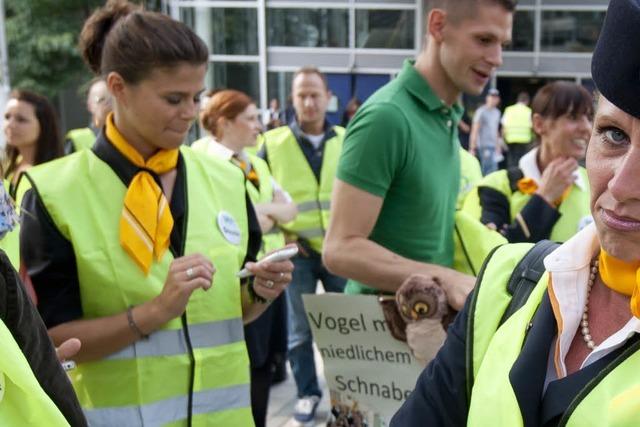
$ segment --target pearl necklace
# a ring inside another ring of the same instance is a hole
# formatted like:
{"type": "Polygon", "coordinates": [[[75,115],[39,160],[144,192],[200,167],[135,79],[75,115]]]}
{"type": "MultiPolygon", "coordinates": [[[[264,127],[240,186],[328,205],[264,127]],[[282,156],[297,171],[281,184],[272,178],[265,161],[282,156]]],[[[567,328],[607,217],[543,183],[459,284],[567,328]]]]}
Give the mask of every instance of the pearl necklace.
{"type": "Polygon", "coordinates": [[[581,327],[582,325],[581,331],[584,340],[587,346],[592,351],[596,346],[594,342],[590,333],[588,315],[588,310],[589,298],[591,290],[599,271],[599,260],[597,259],[593,261],[593,262],[591,267],[587,290],[587,296],[583,313],[582,318],[581,327]]]}

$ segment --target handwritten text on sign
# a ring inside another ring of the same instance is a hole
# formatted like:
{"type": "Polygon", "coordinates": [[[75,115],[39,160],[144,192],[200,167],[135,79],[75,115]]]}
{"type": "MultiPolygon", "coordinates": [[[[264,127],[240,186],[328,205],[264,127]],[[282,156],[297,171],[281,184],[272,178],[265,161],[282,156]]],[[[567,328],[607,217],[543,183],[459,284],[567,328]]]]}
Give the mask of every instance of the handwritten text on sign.
{"type": "MultiPolygon", "coordinates": [[[[384,423],[388,422],[413,389],[422,368],[415,360],[406,344],[395,339],[391,336],[376,296],[366,295],[324,294],[320,295],[304,295],[303,300],[315,341],[323,358],[325,375],[333,398],[338,399],[345,403],[356,403],[361,410],[375,413],[384,423]]],[[[378,424],[372,421],[369,425],[378,424]]]]}

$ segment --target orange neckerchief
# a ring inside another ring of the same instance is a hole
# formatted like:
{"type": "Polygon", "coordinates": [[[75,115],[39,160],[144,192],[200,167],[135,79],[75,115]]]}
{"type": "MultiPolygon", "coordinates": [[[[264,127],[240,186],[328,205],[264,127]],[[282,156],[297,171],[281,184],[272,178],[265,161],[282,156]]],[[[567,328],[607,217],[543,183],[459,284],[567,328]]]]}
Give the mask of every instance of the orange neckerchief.
{"type": "Polygon", "coordinates": [[[237,166],[242,170],[244,174],[246,179],[250,181],[254,186],[255,188],[259,189],[260,185],[260,181],[258,176],[256,172],[251,163],[244,160],[237,154],[232,154],[231,162],[237,166]]]}
{"type": "Polygon", "coordinates": [[[106,126],[106,137],[124,157],[140,169],[129,185],[125,197],[120,223],[120,242],[123,248],[146,275],[149,271],[154,257],[159,260],[168,248],[170,243],[170,235],[174,224],[167,200],[161,188],[156,182],[150,171],[156,174],[161,175],[175,168],[178,160],[178,149],[170,150],[160,150],[146,161],[124,138],[113,123],[113,113],[107,117],[106,126]]]}
{"type": "MultiPolygon", "coordinates": [[[[531,178],[524,177],[517,181],[517,186],[518,190],[524,194],[531,195],[535,193],[539,188],[537,183],[531,178]]],[[[571,184],[563,193],[560,198],[554,201],[554,205],[558,206],[568,198],[573,188],[573,184],[571,184]]]]}
{"type": "Polygon", "coordinates": [[[640,261],[628,262],[620,260],[608,254],[602,249],[599,255],[599,268],[600,276],[606,286],[615,291],[631,297],[630,306],[631,311],[634,316],[640,318],[640,261]]]}

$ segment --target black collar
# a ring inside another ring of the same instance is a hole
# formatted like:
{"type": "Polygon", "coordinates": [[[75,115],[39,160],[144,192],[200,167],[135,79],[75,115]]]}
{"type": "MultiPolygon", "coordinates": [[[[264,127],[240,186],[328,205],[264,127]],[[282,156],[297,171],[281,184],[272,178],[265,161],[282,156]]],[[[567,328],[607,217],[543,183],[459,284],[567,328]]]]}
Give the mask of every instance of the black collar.
{"type": "MultiPolygon", "coordinates": [[[[307,144],[308,146],[313,147],[311,143],[305,136],[296,118],[294,118],[288,125],[296,139],[300,144],[307,144]]],[[[326,141],[336,136],[335,130],[331,124],[325,119],[323,130],[324,136],[321,143],[318,148],[318,150],[322,150],[326,141]]]]}

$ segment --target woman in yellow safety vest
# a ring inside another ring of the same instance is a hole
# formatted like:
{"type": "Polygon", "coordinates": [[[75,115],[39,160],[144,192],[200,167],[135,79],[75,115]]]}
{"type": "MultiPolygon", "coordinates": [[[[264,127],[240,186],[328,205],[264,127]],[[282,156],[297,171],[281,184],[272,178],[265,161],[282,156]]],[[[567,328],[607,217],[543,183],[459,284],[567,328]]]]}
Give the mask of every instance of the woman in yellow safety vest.
{"type": "Polygon", "coordinates": [[[289,283],[293,266],[289,261],[246,265],[255,276],[241,283],[236,274],[258,253],[261,237],[254,211],[247,201],[243,172],[231,164],[194,153],[181,145],[197,115],[209,57],[206,45],[191,29],[163,14],[146,11],[124,0],[110,0],[87,20],[80,36],[80,49],[91,70],[105,77],[113,102],[113,111],[92,150],[84,150],[31,170],[26,174],[33,188],[25,196],[21,238],[23,258],[39,299],[39,309],[55,344],[73,336],[83,341],[71,379],[90,426],[252,426],[249,380],[249,361],[243,334],[243,323],[256,319],[289,283]]]}
{"type": "MultiPolygon", "coordinates": [[[[4,168],[4,186],[19,207],[28,185],[18,185],[23,173],[30,168],[62,156],[63,150],[56,113],[48,100],[44,97],[36,93],[24,90],[13,90],[5,107],[3,126],[6,143],[6,164],[4,168]]],[[[7,254],[12,264],[16,269],[20,270],[19,233],[19,225],[0,241],[0,246],[7,254]]],[[[28,280],[24,280],[30,295],[34,297],[33,292],[28,280]]]]}
{"type": "Polygon", "coordinates": [[[589,209],[589,185],[586,170],[578,164],[583,159],[590,131],[593,106],[592,96],[581,86],[573,82],[557,81],[546,85],[538,91],[532,102],[533,128],[540,144],[521,158],[518,166],[492,173],[484,177],[465,199],[463,209],[482,222],[501,232],[511,242],[535,242],[549,238],[556,241],[565,241],[592,221],[589,209]]]}
{"type": "Polygon", "coordinates": [[[538,426],[570,426],[628,427],[638,425],[640,402],[640,190],[640,88],[637,83],[640,54],[636,42],[640,36],[640,0],[611,0],[592,60],[592,78],[600,94],[587,151],[586,162],[592,196],[590,204],[595,221],[561,245],[544,242],[535,245],[518,243],[501,246],[486,262],[474,290],[449,330],[445,344],[417,381],[416,388],[391,421],[391,427],[444,426],[484,426],[507,427],[538,426]]]}
{"type": "MultiPolygon", "coordinates": [[[[262,126],[259,120],[259,113],[253,100],[240,91],[227,89],[210,93],[200,116],[201,125],[211,135],[194,142],[192,149],[228,161],[240,168],[245,175],[247,191],[254,206],[263,236],[262,247],[259,258],[264,254],[285,246],[285,237],[276,224],[286,223],[294,219],[297,213],[296,205],[274,180],[266,162],[255,155],[244,150],[255,145],[262,126]]],[[[286,300],[282,294],[261,317],[259,322],[254,322],[244,327],[251,364],[251,390],[252,410],[256,427],[265,427],[272,375],[277,365],[285,363],[287,347],[286,300]]]]}

